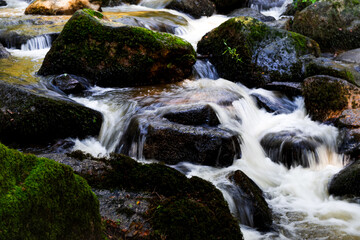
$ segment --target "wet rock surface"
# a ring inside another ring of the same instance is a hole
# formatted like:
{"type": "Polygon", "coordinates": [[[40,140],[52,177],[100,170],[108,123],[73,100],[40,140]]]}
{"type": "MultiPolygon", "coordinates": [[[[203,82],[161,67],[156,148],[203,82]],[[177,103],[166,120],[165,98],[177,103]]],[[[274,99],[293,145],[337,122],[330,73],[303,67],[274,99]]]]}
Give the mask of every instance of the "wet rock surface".
{"type": "Polygon", "coordinates": [[[6,58],[10,57],[10,53],[6,50],[2,44],[0,42],[0,59],[5,58],[6,58]]]}
{"type": "Polygon", "coordinates": [[[166,8],[171,9],[173,9],[190,15],[195,18],[199,18],[203,16],[211,16],[215,11],[215,7],[214,3],[211,2],[211,0],[194,0],[196,1],[190,0],[172,0],[166,7],[166,8]]]}
{"type": "Polygon", "coordinates": [[[360,64],[360,48],[359,48],[344,52],[338,55],[335,59],[336,60],[351,63],[355,63],[360,64]]]}
{"type": "Polygon", "coordinates": [[[355,160],[359,159],[360,155],[360,130],[359,128],[355,129],[342,128],[340,134],[341,132],[341,143],[339,147],[339,153],[342,153],[350,157],[351,160],[355,160]]]}
{"type": "Polygon", "coordinates": [[[35,0],[25,9],[25,14],[48,15],[71,15],[80,9],[87,8],[95,10],[101,10],[101,1],[97,0],[35,0]]]}
{"type": "Polygon", "coordinates": [[[236,216],[240,221],[240,223],[245,225],[259,229],[261,231],[267,231],[271,229],[272,223],[272,212],[264,198],[262,190],[247,176],[246,176],[242,171],[238,170],[228,175],[228,179],[235,185],[230,189],[230,194],[233,194],[233,198],[236,203],[237,209],[236,216]]]}
{"type": "Polygon", "coordinates": [[[79,93],[90,88],[90,84],[88,83],[87,79],[80,77],[75,76],[77,75],[66,74],[62,74],[58,76],[57,76],[52,79],[52,84],[57,88],[66,94],[74,94],[79,93]]]}
{"type": "Polygon", "coordinates": [[[121,24],[107,21],[101,13],[89,10],[78,10],[67,23],[60,35],[56,40],[45,58],[38,74],[43,75],[47,75],[67,73],[85,77],[98,86],[118,86],[116,87],[147,85],[176,82],[182,80],[190,75],[192,71],[192,66],[195,62],[195,52],[191,44],[178,37],[168,34],[148,30],[143,28],[128,26],[121,24]],[[83,26],[93,26],[84,29],[83,26]]]}
{"type": "Polygon", "coordinates": [[[264,88],[268,90],[271,90],[278,91],[284,94],[289,97],[300,96],[302,93],[302,83],[290,82],[273,82],[266,84],[264,88]]]}
{"type": "Polygon", "coordinates": [[[282,131],[277,133],[268,133],[261,139],[260,143],[264,150],[266,154],[272,161],[283,164],[288,168],[294,167],[300,165],[304,167],[308,167],[312,164],[318,163],[318,156],[315,149],[321,145],[320,139],[316,139],[310,136],[307,136],[299,132],[282,131]]]}
{"type": "Polygon", "coordinates": [[[337,174],[330,180],[328,188],[329,194],[336,196],[343,197],[360,197],[360,185],[358,184],[360,180],[360,161],[355,161],[347,166],[337,174]]]}
{"type": "Polygon", "coordinates": [[[229,13],[235,9],[249,7],[249,1],[247,0],[213,0],[211,1],[215,4],[217,12],[224,14],[225,14],[229,13]]]}
{"type": "Polygon", "coordinates": [[[241,16],[246,17],[251,17],[260,21],[265,22],[271,22],[276,20],[275,18],[270,16],[266,16],[262,14],[257,10],[250,8],[242,8],[234,11],[227,15],[230,17],[237,17],[241,16]]]}
{"type": "Polygon", "coordinates": [[[257,93],[252,93],[251,96],[255,98],[257,103],[260,108],[264,108],[267,112],[274,113],[275,115],[280,114],[288,114],[292,112],[297,108],[290,100],[286,99],[271,99],[257,93]]]}

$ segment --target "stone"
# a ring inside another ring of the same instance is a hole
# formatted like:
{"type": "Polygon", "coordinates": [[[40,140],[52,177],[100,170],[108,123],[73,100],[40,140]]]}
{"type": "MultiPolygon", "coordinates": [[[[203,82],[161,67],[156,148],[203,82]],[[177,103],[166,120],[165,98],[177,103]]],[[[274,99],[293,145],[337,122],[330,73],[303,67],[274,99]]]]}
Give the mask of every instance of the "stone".
{"type": "Polygon", "coordinates": [[[86,8],[94,10],[101,10],[101,0],[34,0],[25,10],[25,14],[42,15],[70,15],[74,14],[77,10],[81,9],[86,8]]]}
{"type": "Polygon", "coordinates": [[[360,48],[358,48],[356,49],[350,50],[342,53],[335,57],[335,60],[349,63],[353,63],[360,64],[360,48]]]}
{"type": "Polygon", "coordinates": [[[2,44],[0,42],[0,59],[3,58],[8,58],[10,57],[10,53],[6,50],[2,44]]]}
{"type": "Polygon", "coordinates": [[[241,16],[246,17],[251,17],[258,20],[262,22],[271,22],[276,20],[274,17],[270,16],[266,16],[262,14],[257,10],[250,8],[243,8],[235,10],[229,14],[227,15],[230,17],[237,17],[241,16]]]}
{"type": "Polygon", "coordinates": [[[338,173],[330,180],[328,188],[329,194],[332,195],[342,197],[360,197],[360,187],[359,183],[360,179],[360,161],[356,161],[348,165],[342,170],[338,173]]]}
{"type": "Polygon", "coordinates": [[[249,1],[247,0],[213,0],[211,1],[215,4],[217,12],[222,14],[226,14],[229,13],[235,9],[247,7],[249,7],[249,1]]]}
{"type": "Polygon", "coordinates": [[[196,19],[197,19],[203,16],[211,16],[215,11],[215,7],[214,3],[211,2],[211,0],[194,0],[196,1],[190,0],[172,0],[165,8],[172,9],[188,14],[196,19]]]}
{"type": "Polygon", "coordinates": [[[86,9],[77,11],[67,23],[60,35],[54,42],[50,50],[46,56],[40,69],[37,74],[44,75],[49,75],[67,73],[87,78],[93,84],[105,87],[120,87],[146,85],[150,85],[164,83],[170,83],[180,81],[190,76],[192,71],[192,67],[195,62],[195,52],[191,44],[178,37],[169,34],[156,32],[142,28],[123,25],[123,24],[107,21],[101,13],[86,9]]]}
{"type": "Polygon", "coordinates": [[[90,88],[90,85],[85,78],[74,76],[76,75],[66,74],[62,74],[53,78],[52,82],[54,86],[59,89],[66,94],[74,94],[79,93],[90,88]]]}

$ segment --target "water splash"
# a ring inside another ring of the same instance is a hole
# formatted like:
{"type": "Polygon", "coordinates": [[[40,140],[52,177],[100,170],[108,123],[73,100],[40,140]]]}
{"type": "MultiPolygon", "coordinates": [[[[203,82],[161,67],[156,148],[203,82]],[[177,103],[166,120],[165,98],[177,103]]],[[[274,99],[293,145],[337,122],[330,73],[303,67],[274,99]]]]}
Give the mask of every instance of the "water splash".
{"type": "Polygon", "coordinates": [[[51,47],[52,39],[50,35],[48,35],[44,34],[46,35],[37,36],[28,40],[26,43],[21,45],[21,50],[24,51],[30,51],[44,49],[49,48],[51,47]]]}

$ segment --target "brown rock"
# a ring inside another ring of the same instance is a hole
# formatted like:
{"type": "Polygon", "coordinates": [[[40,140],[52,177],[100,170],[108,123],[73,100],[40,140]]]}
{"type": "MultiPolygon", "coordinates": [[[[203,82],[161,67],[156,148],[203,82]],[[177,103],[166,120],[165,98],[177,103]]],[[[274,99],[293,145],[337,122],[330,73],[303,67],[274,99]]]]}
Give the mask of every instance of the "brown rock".
{"type": "Polygon", "coordinates": [[[25,10],[25,14],[44,15],[71,15],[77,11],[77,10],[85,8],[89,8],[95,10],[101,10],[101,0],[36,0],[30,4],[25,10]]]}

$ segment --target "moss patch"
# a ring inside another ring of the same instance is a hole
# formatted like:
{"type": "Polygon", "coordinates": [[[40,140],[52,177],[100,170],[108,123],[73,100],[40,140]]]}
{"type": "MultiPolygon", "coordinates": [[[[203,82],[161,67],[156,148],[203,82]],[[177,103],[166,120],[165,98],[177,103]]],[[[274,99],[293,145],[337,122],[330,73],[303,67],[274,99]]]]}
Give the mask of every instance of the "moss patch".
{"type": "Polygon", "coordinates": [[[85,180],[74,174],[70,167],[55,162],[55,161],[43,158],[37,158],[32,155],[25,155],[17,151],[8,149],[0,143],[0,239],[97,239],[101,238],[101,221],[99,213],[99,206],[96,197],[91,191],[85,180]]]}

